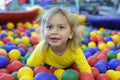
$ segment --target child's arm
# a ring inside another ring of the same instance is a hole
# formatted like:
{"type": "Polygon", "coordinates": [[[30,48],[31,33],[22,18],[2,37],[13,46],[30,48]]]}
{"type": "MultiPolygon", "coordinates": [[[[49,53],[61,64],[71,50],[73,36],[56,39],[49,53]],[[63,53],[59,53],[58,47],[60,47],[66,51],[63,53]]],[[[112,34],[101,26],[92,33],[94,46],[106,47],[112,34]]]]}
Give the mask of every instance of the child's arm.
{"type": "Polygon", "coordinates": [[[92,73],[91,70],[91,69],[83,53],[81,49],[79,49],[81,48],[77,49],[77,54],[75,59],[75,63],[76,63],[81,73],[88,72],[88,73],[92,73]]]}
{"type": "Polygon", "coordinates": [[[43,54],[42,49],[44,42],[45,41],[40,41],[40,42],[35,49],[31,55],[28,59],[27,61],[27,65],[30,66],[34,67],[38,66],[43,63],[43,54]]]}

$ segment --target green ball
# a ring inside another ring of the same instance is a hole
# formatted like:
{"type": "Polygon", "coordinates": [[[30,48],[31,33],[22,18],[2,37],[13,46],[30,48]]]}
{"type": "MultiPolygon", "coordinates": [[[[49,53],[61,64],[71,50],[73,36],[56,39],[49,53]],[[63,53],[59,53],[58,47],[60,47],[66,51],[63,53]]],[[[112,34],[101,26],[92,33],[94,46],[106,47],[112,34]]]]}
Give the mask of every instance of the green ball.
{"type": "Polygon", "coordinates": [[[89,32],[85,32],[84,35],[85,38],[89,38],[90,37],[90,33],[89,32]]]}
{"type": "Polygon", "coordinates": [[[78,80],[79,78],[78,74],[75,70],[71,69],[66,69],[68,70],[65,70],[62,76],[62,80],[78,80]]]}
{"type": "Polygon", "coordinates": [[[107,54],[107,56],[108,60],[109,60],[113,59],[117,57],[117,54],[113,51],[109,51],[107,54]]]}
{"type": "Polygon", "coordinates": [[[119,50],[120,48],[120,42],[119,43],[118,42],[116,46],[119,50]]]}
{"type": "Polygon", "coordinates": [[[18,72],[17,71],[10,74],[14,77],[14,80],[18,80],[17,76],[18,72]]]}

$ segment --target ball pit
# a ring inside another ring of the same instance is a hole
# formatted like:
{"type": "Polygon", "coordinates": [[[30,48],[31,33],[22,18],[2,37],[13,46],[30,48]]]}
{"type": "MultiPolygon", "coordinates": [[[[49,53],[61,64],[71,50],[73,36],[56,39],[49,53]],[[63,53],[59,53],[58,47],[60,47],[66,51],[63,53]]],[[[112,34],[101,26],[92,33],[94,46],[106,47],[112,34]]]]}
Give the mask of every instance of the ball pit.
{"type": "Polygon", "coordinates": [[[92,71],[92,73],[93,77],[90,75],[87,73],[82,74],[77,72],[78,69],[74,68],[71,68],[74,70],[73,73],[70,66],[70,69],[62,69],[50,68],[52,69],[41,68],[40,66],[34,67],[36,68],[26,67],[26,61],[29,57],[34,49],[36,44],[38,44],[40,40],[38,39],[40,38],[39,33],[39,28],[38,30],[39,24],[35,23],[33,24],[29,22],[22,23],[22,22],[17,23],[17,25],[15,25],[11,22],[7,22],[9,23],[5,25],[5,24],[0,26],[0,62],[1,60],[0,65],[0,75],[2,75],[1,73],[5,73],[3,79],[9,78],[9,79],[13,80],[13,76],[15,80],[23,80],[21,79],[28,80],[39,80],[37,79],[46,80],[71,80],[81,80],[93,80],[93,78],[94,77],[95,80],[118,80],[120,79],[119,74],[120,76],[120,50],[119,52],[120,46],[120,32],[116,30],[112,30],[103,28],[95,28],[91,26],[88,26],[84,35],[84,37],[82,41],[82,48],[85,56],[88,62],[91,67],[92,71]],[[12,59],[16,59],[15,61],[12,59]],[[37,29],[38,31],[35,30],[37,29]],[[13,51],[16,50],[15,52],[13,51]],[[73,76],[70,75],[72,74],[73,76]]]}

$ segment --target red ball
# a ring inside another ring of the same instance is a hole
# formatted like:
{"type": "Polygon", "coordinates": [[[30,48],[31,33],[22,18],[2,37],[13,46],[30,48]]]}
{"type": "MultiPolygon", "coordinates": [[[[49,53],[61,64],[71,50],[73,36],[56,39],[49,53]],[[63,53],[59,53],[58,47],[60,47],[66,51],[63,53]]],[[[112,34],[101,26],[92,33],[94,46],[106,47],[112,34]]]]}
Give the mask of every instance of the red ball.
{"type": "Polygon", "coordinates": [[[112,29],[111,35],[116,35],[117,33],[117,31],[113,30],[112,29]]]}
{"type": "MultiPolygon", "coordinates": [[[[94,80],[93,76],[92,75],[92,74],[85,72],[86,73],[81,73],[80,76],[80,80],[94,80]]],[[[102,80],[102,79],[101,78],[101,80],[102,80]]]]}
{"type": "Polygon", "coordinates": [[[4,37],[3,40],[4,43],[10,42],[10,38],[6,37],[4,37]]]}
{"type": "Polygon", "coordinates": [[[120,66],[117,66],[115,70],[118,71],[120,71],[120,66]]]}
{"type": "Polygon", "coordinates": [[[95,36],[90,36],[90,40],[94,42],[97,42],[97,37],[95,36]]]}
{"type": "Polygon", "coordinates": [[[97,42],[102,41],[104,41],[104,37],[102,36],[98,36],[97,38],[97,42]]]}
{"type": "Polygon", "coordinates": [[[7,69],[3,68],[1,68],[0,71],[0,73],[9,73],[9,71],[7,69]]]}
{"type": "Polygon", "coordinates": [[[0,73],[0,80],[14,80],[14,77],[12,75],[5,73],[0,73]]]}
{"type": "Polygon", "coordinates": [[[17,29],[14,31],[14,34],[20,35],[21,31],[17,29]]]}
{"type": "Polygon", "coordinates": [[[27,50],[27,46],[23,43],[21,43],[16,46],[19,48],[24,48],[22,49],[27,50]]]}
{"type": "Polygon", "coordinates": [[[108,59],[106,55],[104,54],[99,54],[97,57],[98,60],[103,60],[108,61],[108,59]]]}
{"type": "Polygon", "coordinates": [[[99,74],[96,78],[96,80],[110,80],[110,78],[105,74],[99,74]]]}
{"type": "Polygon", "coordinates": [[[35,67],[35,69],[33,71],[35,75],[40,72],[44,72],[48,73],[48,69],[44,66],[39,66],[35,67]]]}
{"type": "Polygon", "coordinates": [[[4,56],[4,57],[8,58],[7,54],[0,52],[0,56],[4,56]]]}
{"type": "Polygon", "coordinates": [[[31,44],[34,44],[32,45],[37,44],[38,44],[39,40],[37,37],[32,36],[31,38],[30,36],[30,40],[31,44]]]}
{"type": "Polygon", "coordinates": [[[87,58],[87,60],[89,64],[91,67],[95,65],[98,60],[96,56],[91,56],[87,58]]]}
{"type": "Polygon", "coordinates": [[[20,61],[16,60],[14,60],[10,62],[6,67],[10,74],[11,73],[17,71],[22,67],[23,67],[23,65],[20,61]],[[14,67],[13,68],[13,66],[14,66],[14,67]]]}
{"type": "Polygon", "coordinates": [[[99,70],[95,67],[91,67],[93,77],[95,78],[100,74],[99,70]]]}

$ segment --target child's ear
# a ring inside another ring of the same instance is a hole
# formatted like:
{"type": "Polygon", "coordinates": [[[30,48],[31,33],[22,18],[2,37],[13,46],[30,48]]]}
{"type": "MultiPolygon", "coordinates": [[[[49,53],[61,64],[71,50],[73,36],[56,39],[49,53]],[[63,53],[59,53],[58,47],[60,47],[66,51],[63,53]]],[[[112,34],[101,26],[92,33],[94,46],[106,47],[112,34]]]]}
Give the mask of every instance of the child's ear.
{"type": "Polygon", "coordinates": [[[68,38],[71,39],[73,38],[73,32],[70,33],[68,38]]]}

